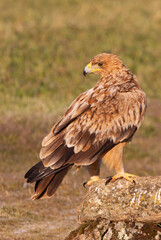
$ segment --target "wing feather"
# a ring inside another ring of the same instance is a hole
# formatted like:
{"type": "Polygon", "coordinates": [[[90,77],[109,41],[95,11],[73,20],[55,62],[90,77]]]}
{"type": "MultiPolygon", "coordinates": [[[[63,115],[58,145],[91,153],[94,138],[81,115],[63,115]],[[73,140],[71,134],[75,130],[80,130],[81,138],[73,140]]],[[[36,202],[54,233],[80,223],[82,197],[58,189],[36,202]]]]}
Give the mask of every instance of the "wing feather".
{"type": "Polygon", "coordinates": [[[88,165],[94,162],[97,158],[101,157],[104,152],[110,149],[120,142],[130,141],[135,132],[140,125],[143,118],[146,106],[144,93],[138,89],[137,92],[118,92],[114,95],[112,90],[112,94],[106,94],[102,90],[100,95],[100,89],[96,90],[90,90],[80,95],[71,105],[64,116],[52,129],[43,142],[40,156],[41,156],[44,166],[56,169],[68,164],[83,165],[88,165]]]}
{"type": "Polygon", "coordinates": [[[87,131],[83,134],[82,135],[80,139],[77,143],[76,145],[75,143],[74,152],[77,153],[83,150],[89,140],[91,136],[92,135],[88,132],[90,131],[87,131]]]}
{"type": "Polygon", "coordinates": [[[94,89],[91,89],[83,93],[77,98],[76,98],[67,110],[64,116],[55,126],[53,130],[54,135],[55,134],[58,134],[60,131],[66,127],[80,115],[87,110],[90,106],[88,102],[90,94],[93,90],[94,89]]]}
{"type": "Polygon", "coordinates": [[[61,146],[64,140],[64,135],[65,135],[63,132],[58,135],[60,136],[54,136],[54,138],[52,134],[50,135],[52,140],[52,142],[50,139],[48,146],[47,143],[44,147],[43,145],[40,152],[40,159],[43,159],[47,157],[51,154],[59,147],[60,147],[60,144],[61,146]]]}
{"type": "Polygon", "coordinates": [[[62,143],[59,147],[52,152],[49,156],[43,159],[42,160],[45,167],[50,167],[59,161],[63,156],[64,155],[66,154],[68,150],[67,146],[62,143]]]}

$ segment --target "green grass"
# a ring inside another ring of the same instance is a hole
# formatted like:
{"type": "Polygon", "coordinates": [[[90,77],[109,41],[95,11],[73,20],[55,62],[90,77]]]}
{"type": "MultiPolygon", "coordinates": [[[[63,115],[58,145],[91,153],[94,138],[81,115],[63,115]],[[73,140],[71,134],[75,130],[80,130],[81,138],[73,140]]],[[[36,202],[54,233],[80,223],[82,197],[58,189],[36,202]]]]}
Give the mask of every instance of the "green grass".
{"type": "MultiPolygon", "coordinates": [[[[0,141],[0,189],[1,193],[0,200],[0,219],[1,239],[62,239],[73,228],[76,221],[76,215],[74,211],[86,191],[82,189],[82,182],[86,180],[88,176],[84,170],[78,175],[71,171],[54,197],[49,200],[32,202],[29,198],[33,190],[33,186],[25,187],[23,177],[28,168],[38,160],[41,141],[54,122],[58,120],[72,100],[78,95],[95,84],[98,78],[93,75],[84,78],[82,72],[84,67],[94,55],[103,52],[111,52],[119,55],[123,61],[137,77],[141,86],[148,96],[148,108],[144,123],[134,138],[133,142],[125,151],[125,164],[127,171],[142,175],[159,175],[161,170],[160,164],[161,156],[160,144],[161,138],[161,60],[160,56],[161,48],[160,40],[161,36],[161,17],[160,13],[161,0],[154,0],[149,3],[145,0],[139,1],[117,0],[113,1],[107,0],[100,1],[92,0],[85,1],[77,0],[25,0],[0,0],[0,7],[1,11],[0,18],[0,141]]],[[[106,177],[109,173],[103,168],[102,175],[106,177]]]]}
{"type": "Polygon", "coordinates": [[[85,80],[82,75],[82,70],[85,64],[97,53],[110,51],[119,55],[125,63],[137,76],[141,85],[149,97],[154,98],[160,98],[160,78],[161,72],[160,67],[161,63],[160,54],[161,50],[160,41],[161,36],[160,29],[161,20],[159,12],[161,5],[160,1],[156,0],[149,4],[144,0],[139,2],[129,1],[100,1],[88,1],[84,2],[80,1],[35,1],[8,0],[0,2],[2,13],[0,17],[0,57],[1,61],[0,74],[0,104],[5,112],[4,105],[10,110],[21,111],[30,108],[34,111],[42,105],[47,112],[56,106],[58,109],[60,104],[62,110],[69,102],[81,92],[95,84],[96,78],[91,77],[85,80]]]}

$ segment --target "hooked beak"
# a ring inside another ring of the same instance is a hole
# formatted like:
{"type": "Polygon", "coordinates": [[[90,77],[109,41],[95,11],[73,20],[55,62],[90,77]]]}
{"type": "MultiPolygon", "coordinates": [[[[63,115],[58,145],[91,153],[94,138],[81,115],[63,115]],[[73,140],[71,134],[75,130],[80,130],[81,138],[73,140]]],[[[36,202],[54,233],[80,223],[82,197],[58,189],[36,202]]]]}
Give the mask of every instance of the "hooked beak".
{"type": "Polygon", "coordinates": [[[91,73],[92,67],[91,61],[90,63],[86,65],[83,71],[83,75],[85,76],[89,73],[91,73]]]}
{"type": "Polygon", "coordinates": [[[87,74],[99,71],[103,70],[101,69],[96,67],[99,67],[96,65],[92,65],[91,61],[90,63],[86,65],[83,71],[83,75],[86,76],[87,74]]]}

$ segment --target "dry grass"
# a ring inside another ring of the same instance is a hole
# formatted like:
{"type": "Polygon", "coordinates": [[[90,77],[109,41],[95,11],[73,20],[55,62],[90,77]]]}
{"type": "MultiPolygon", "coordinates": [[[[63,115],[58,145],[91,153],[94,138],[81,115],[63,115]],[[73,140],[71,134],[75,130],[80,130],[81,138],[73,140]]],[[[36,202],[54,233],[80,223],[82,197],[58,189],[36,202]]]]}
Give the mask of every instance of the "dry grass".
{"type": "MultiPolygon", "coordinates": [[[[118,54],[137,76],[142,87],[148,95],[148,111],[143,125],[134,138],[133,143],[128,146],[125,152],[125,164],[127,171],[142,175],[159,175],[161,171],[161,151],[160,147],[161,135],[161,86],[160,79],[161,71],[160,44],[161,4],[160,0],[154,0],[149,4],[144,0],[140,2],[124,0],[109,1],[105,0],[100,2],[93,0],[86,1],[70,0],[59,1],[55,0],[24,1],[20,0],[6,0],[0,2],[1,13],[0,18],[0,57],[1,61],[0,70],[0,169],[0,239],[44,239],[62,240],[77,224],[75,211],[86,191],[81,184],[89,177],[83,168],[80,174],[72,170],[66,178],[55,196],[47,200],[31,202],[30,197],[33,187],[25,184],[23,176],[29,167],[37,161],[41,141],[52,125],[60,116],[69,103],[81,92],[95,84],[97,77],[91,76],[85,79],[82,75],[82,69],[89,59],[98,53],[108,51],[118,54]]],[[[103,167],[102,176],[110,174],[103,167]]]]}

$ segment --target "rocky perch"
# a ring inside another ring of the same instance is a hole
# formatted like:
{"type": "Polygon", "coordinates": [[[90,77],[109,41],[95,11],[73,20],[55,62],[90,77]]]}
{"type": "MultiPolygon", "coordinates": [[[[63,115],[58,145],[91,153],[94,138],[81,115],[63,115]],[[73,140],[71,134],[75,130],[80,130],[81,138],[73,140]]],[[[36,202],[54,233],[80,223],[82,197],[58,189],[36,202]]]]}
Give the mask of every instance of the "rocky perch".
{"type": "Polygon", "coordinates": [[[136,184],[132,184],[124,179],[117,180],[116,182],[105,185],[105,180],[102,180],[93,184],[90,188],[83,202],[80,207],[79,214],[79,219],[81,224],[79,228],[71,232],[65,240],[136,240],[160,240],[161,238],[161,217],[161,176],[157,177],[139,177],[135,179],[136,184]]]}

